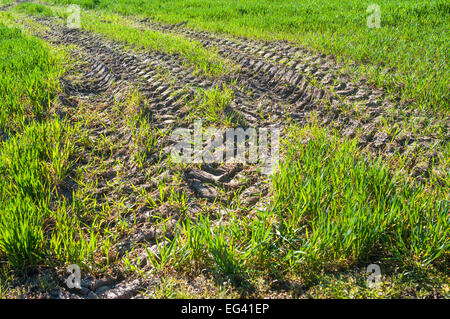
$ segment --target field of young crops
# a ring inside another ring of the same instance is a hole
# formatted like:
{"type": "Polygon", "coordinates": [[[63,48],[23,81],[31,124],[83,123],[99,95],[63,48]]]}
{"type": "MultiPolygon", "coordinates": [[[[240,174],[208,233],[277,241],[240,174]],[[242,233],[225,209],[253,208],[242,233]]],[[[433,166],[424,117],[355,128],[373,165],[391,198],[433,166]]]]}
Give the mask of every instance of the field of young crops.
{"type": "Polygon", "coordinates": [[[337,298],[449,298],[450,102],[450,4],[445,0],[412,1],[262,0],[58,0],[24,1],[0,0],[0,298],[337,298]],[[66,271],[71,264],[80,270],[75,279],[66,271]],[[381,271],[380,277],[367,272],[375,267],[381,271]],[[183,157],[174,156],[181,147],[183,157]]]}

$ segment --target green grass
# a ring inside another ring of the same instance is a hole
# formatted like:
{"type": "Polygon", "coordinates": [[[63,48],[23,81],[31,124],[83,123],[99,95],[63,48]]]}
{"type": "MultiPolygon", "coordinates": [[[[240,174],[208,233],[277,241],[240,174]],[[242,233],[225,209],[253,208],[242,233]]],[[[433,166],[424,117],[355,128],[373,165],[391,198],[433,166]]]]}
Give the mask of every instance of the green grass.
{"type": "Polygon", "coordinates": [[[50,204],[53,187],[58,184],[65,175],[70,164],[68,158],[71,154],[71,150],[64,147],[63,143],[63,123],[57,120],[42,123],[34,123],[27,126],[23,133],[14,137],[1,145],[0,180],[2,191],[0,199],[1,205],[0,226],[0,251],[14,267],[25,268],[38,264],[47,254],[47,241],[51,236],[46,228],[54,217],[50,204]]]}
{"type": "MultiPolygon", "coordinates": [[[[450,242],[449,237],[448,193],[444,190],[432,193],[421,185],[413,185],[376,159],[369,160],[357,150],[356,141],[342,141],[329,131],[313,127],[300,128],[290,127],[284,149],[285,157],[271,182],[274,195],[267,209],[249,214],[229,214],[218,216],[207,209],[193,219],[187,218],[179,224],[179,231],[173,240],[167,243],[165,250],[171,257],[165,256],[163,265],[156,268],[171,267],[194,275],[205,269],[213,273],[216,279],[228,281],[238,287],[249,289],[260,277],[280,278],[302,278],[306,283],[310,280],[316,284],[337,271],[347,275],[347,269],[364,268],[373,263],[381,264],[385,276],[394,276],[386,285],[399,285],[392,268],[404,274],[415,274],[420,277],[438,268],[438,274],[445,274],[445,267],[448,263],[450,242]]],[[[343,294],[346,284],[338,279],[341,286],[328,294],[343,294]]],[[[371,297],[386,297],[393,291],[380,291],[371,297]]],[[[358,285],[352,284],[353,288],[366,286],[359,273],[358,285]]]]}
{"type": "Polygon", "coordinates": [[[287,155],[285,163],[274,180],[275,195],[273,212],[282,220],[280,231],[295,248],[293,252],[284,257],[290,263],[337,261],[342,260],[360,261],[367,260],[377,252],[377,259],[383,255],[408,266],[424,267],[445,254],[448,250],[450,243],[448,236],[448,202],[445,191],[440,194],[432,194],[420,184],[412,186],[398,174],[392,173],[380,161],[368,160],[359,155],[355,142],[342,142],[336,137],[329,137],[328,132],[313,129],[311,133],[312,138],[304,147],[298,136],[305,136],[306,129],[292,131],[287,148],[287,155]]]}
{"type": "Polygon", "coordinates": [[[361,64],[354,71],[378,85],[385,87],[395,95],[406,101],[412,102],[412,107],[448,111],[449,99],[450,76],[448,64],[449,45],[450,5],[444,0],[399,1],[382,0],[375,2],[381,7],[381,29],[368,29],[366,22],[369,15],[366,11],[372,1],[347,0],[343,1],[327,0],[318,2],[313,0],[296,1],[240,0],[231,2],[222,0],[183,0],[161,1],[123,0],[118,1],[100,0],[51,0],[47,1],[60,4],[76,3],[90,9],[101,9],[128,15],[143,15],[160,21],[172,23],[187,22],[187,27],[267,39],[285,39],[296,42],[303,46],[342,58],[346,62],[355,61],[361,64]]]}
{"type": "Polygon", "coordinates": [[[189,102],[190,113],[190,117],[194,119],[201,119],[216,125],[220,124],[228,127],[235,126],[239,126],[243,120],[237,113],[233,111],[230,105],[234,97],[234,93],[232,88],[225,85],[221,87],[216,86],[205,90],[200,90],[192,102],[189,102]]]}
{"type": "Polygon", "coordinates": [[[48,50],[45,44],[33,38],[24,35],[17,29],[12,29],[8,28],[4,25],[0,25],[0,102],[2,106],[0,113],[0,131],[4,134],[19,132],[23,129],[27,122],[43,117],[56,90],[59,84],[58,78],[62,74],[63,70],[58,63],[62,59],[60,54],[51,55],[48,50]]]}
{"type": "Polygon", "coordinates": [[[11,29],[1,24],[0,29],[0,49],[2,76],[0,80],[0,98],[4,106],[1,111],[0,123],[2,131],[16,134],[9,139],[1,142],[0,147],[1,158],[0,163],[0,187],[2,191],[0,198],[1,207],[0,222],[0,254],[4,255],[13,266],[23,268],[36,264],[42,256],[42,249],[46,242],[44,231],[45,220],[50,216],[49,203],[52,184],[64,177],[67,163],[67,150],[61,147],[62,125],[59,121],[45,121],[41,123],[32,121],[44,116],[52,95],[57,91],[57,78],[62,70],[57,59],[42,42],[27,36],[17,29],[11,29]]]}
{"type": "MultiPolygon", "coordinates": [[[[176,54],[181,56],[186,66],[194,68],[194,73],[200,73],[210,76],[219,76],[223,74],[229,74],[234,68],[229,61],[227,61],[220,57],[217,52],[213,50],[205,49],[199,42],[189,40],[177,34],[165,33],[149,30],[142,30],[133,25],[133,21],[119,15],[109,13],[93,11],[83,11],[81,17],[81,24],[82,28],[96,33],[102,34],[113,40],[121,42],[138,49],[145,50],[152,50],[170,54],[176,54]]],[[[23,4],[26,9],[21,11],[31,15],[38,15],[43,11],[52,11],[43,5],[39,5],[23,4]]],[[[67,13],[62,7],[54,7],[54,14],[63,18],[67,18],[67,13]]]]}
{"type": "Polygon", "coordinates": [[[0,252],[0,259],[15,269],[25,271],[35,267],[44,265],[49,266],[69,262],[85,263],[95,246],[95,235],[83,226],[83,221],[76,215],[68,213],[74,209],[58,194],[59,187],[71,170],[75,154],[75,134],[79,135],[78,128],[59,118],[53,118],[48,111],[59,91],[58,80],[64,69],[62,65],[61,52],[51,49],[42,41],[28,36],[18,29],[0,25],[0,52],[2,73],[0,99],[4,103],[1,112],[1,127],[4,132],[10,132],[0,143],[0,252]]]}
{"type": "Polygon", "coordinates": [[[14,10],[20,13],[25,13],[31,15],[44,16],[48,17],[53,16],[53,13],[51,9],[44,5],[39,4],[30,2],[23,2],[25,3],[20,3],[14,7],[14,10]]]}

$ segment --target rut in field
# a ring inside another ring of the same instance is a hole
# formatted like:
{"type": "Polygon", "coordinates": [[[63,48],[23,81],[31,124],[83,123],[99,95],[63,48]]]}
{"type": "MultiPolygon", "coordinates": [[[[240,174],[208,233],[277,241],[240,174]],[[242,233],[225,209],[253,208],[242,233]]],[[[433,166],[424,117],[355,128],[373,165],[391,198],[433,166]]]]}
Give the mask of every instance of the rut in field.
{"type": "MultiPolygon", "coordinates": [[[[383,89],[377,88],[362,79],[355,82],[342,70],[343,66],[336,62],[334,58],[323,54],[317,54],[284,41],[259,41],[242,38],[231,38],[222,35],[218,36],[206,31],[195,31],[184,28],[183,23],[175,25],[163,25],[143,19],[139,28],[179,34],[198,41],[205,47],[216,47],[221,55],[230,59],[242,67],[243,73],[255,83],[259,83],[280,94],[283,100],[296,106],[289,115],[293,119],[299,120],[308,119],[311,111],[315,112],[320,124],[327,126],[331,125],[341,131],[343,136],[352,138],[358,135],[360,147],[367,149],[370,153],[390,157],[397,153],[402,154],[407,153],[411,161],[410,165],[416,177],[421,180],[430,175],[426,168],[437,167],[446,160],[431,149],[435,144],[443,145],[450,140],[450,120],[446,119],[437,120],[431,125],[438,125],[444,128],[443,140],[434,135],[414,134],[406,130],[400,133],[387,133],[380,123],[387,120],[388,125],[403,130],[403,120],[410,116],[415,122],[414,127],[421,131],[427,130],[427,124],[418,118],[428,117],[428,114],[421,114],[411,109],[407,103],[397,104],[389,99],[383,89]],[[414,153],[419,149],[427,154],[428,163],[415,163],[414,153]]],[[[445,173],[440,177],[445,179],[445,173]]]]}
{"type": "MultiPolygon", "coordinates": [[[[138,88],[147,101],[143,114],[152,124],[153,128],[169,132],[187,116],[185,105],[197,92],[198,88],[206,88],[231,80],[225,79],[211,80],[192,76],[190,70],[182,70],[180,61],[177,57],[158,53],[134,54],[115,42],[82,31],[56,27],[45,20],[39,20],[42,24],[52,26],[38,35],[54,45],[75,45],[77,49],[72,53],[77,60],[82,62],[77,69],[79,81],[74,82],[63,78],[65,95],[59,98],[65,105],[71,107],[83,103],[88,113],[95,116],[97,120],[87,128],[93,145],[97,144],[102,136],[108,137],[111,143],[117,145],[115,152],[100,154],[104,159],[102,164],[112,167],[98,176],[98,182],[94,193],[99,202],[111,199],[124,199],[124,205],[135,212],[129,216],[129,222],[137,224],[133,233],[119,242],[115,248],[119,258],[140,243],[153,244],[156,250],[156,240],[162,240],[161,233],[148,220],[148,216],[154,214],[144,205],[138,206],[135,200],[139,195],[140,190],[154,191],[160,180],[171,180],[174,172],[166,164],[173,142],[168,138],[162,138],[156,147],[163,150],[162,154],[155,153],[146,167],[140,169],[133,160],[135,151],[129,147],[133,134],[125,120],[114,115],[113,106],[117,101],[124,100],[131,90],[138,88]],[[150,181],[146,174],[146,170],[161,173],[150,181]],[[125,164],[119,173],[113,167],[118,160],[125,164]],[[162,80],[160,73],[161,68],[173,71],[162,80]],[[118,179],[123,184],[134,186],[117,189],[118,179]],[[181,96],[172,95],[182,88],[187,92],[181,96]]],[[[178,186],[191,196],[188,214],[193,215],[202,210],[205,200],[210,202],[225,201],[237,190],[242,191],[241,199],[253,206],[261,196],[267,194],[267,187],[261,183],[255,169],[251,167],[245,168],[248,178],[242,183],[243,166],[238,164],[212,165],[204,164],[198,169],[188,169],[183,174],[183,182],[178,186]]],[[[119,272],[114,288],[97,297],[114,298],[134,297],[143,282],[121,277],[119,272]]],[[[58,297],[92,296],[95,291],[84,291],[75,296],[72,292],[62,291],[58,297]]],[[[68,181],[61,191],[69,200],[71,191],[77,187],[73,182],[68,181]]],[[[167,211],[162,213],[172,217],[174,226],[179,217],[176,212],[167,211]]],[[[88,156],[78,162],[89,170],[91,160],[88,156]]],[[[237,100],[242,101],[237,93],[237,100]]],[[[171,237],[166,232],[164,237],[171,237]]],[[[257,118],[256,112],[252,120],[257,118]]]]}
{"type": "MultiPolygon", "coordinates": [[[[304,124],[314,117],[319,120],[319,124],[339,129],[343,136],[352,138],[358,134],[360,147],[366,149],[372,153],[390,156],[407,153],[413,155],[417,146],[426,152],[435,144],[441,144],[450,139],[448,131],[449,121],[445,121],[440,125],[445,127],[444,141],[431,135],[418,137],[414,134],[407,131],[397,134],[388,133],[383,127],[382,122],[387,120],[391,127],[402,128],[402,120],[412,112],[407,105],[397,105],[394,109],[393,102],[386,98],[383,90],[374,88],[362,80],[353,84],[347,75],[341,75],[340,68],[331,58],[324,55],[316,55],[287,43],[279,42],[261,42],[245,39],[230,39],[223,36],[219,37],[207,32],[192,31],[176,25],[167,26],[144,21],[140,28],[175,33],[201,42],[206,48],[213,47],[224,57],[231,60],[240,67],[240,72],[232,78],[222,78],[212,81],[207,78],[196,78],[191,75],[192,70],[183,70],[180,57],[159,54],[166,59],[177,62],[152,65],[161,66],[177,76],[176,83],[186,84],[192,88],[198,87],[209,88],[214,84],[223,83],[229,84],[233,78],[245,89],[234,87],[235,98],[232,104],[232,111],[245,120],[249,126],[268,125],[259,113],[271,114],[270,123],[283,124],[287,117],[304,124]]],[[[137,69],[142,74],[155,55],[153,51],[150,56],[142,55],[141,61],[145,64],[137,69]]],[[[440,159],[435,152],[430,151],[428,157],[435,167],[440,159]]],[[[121,66],[129,69],[118,71],[126,76],[137,72],[127,64],[121,66]]],[[[421,167],[417,167],[416,176],[420,178],[429,173],[421,167]]],[[[146,87],[154,79],[146,76],[143,80],[146,87]]],[[[164,94],[164,88],[160,88],[154,94],[164,94]]],[[[411,162],[412,169],[417,164],[412,157],[411,162]]],[[[159,107],[168,108],[163,102],[159,107]]],[[[424,125],[422,120],[416,126],[424,125]]],[[[116,43],[112,46],[122,47],[116,43]]],[[[150,90],[155,89],[156,82],[150,90]]],[[[427,128],[422,126],[419,131],[427,128]]],[[[149,92],[145,87],[143,91],[149,92]]]]}

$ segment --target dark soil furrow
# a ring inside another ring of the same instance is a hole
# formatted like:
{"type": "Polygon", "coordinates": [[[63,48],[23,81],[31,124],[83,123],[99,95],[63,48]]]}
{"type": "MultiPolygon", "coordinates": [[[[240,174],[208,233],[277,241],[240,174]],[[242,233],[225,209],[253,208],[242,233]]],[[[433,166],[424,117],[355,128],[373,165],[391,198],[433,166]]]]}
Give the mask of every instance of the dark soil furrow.
{"type": "MultiPolygon", "coordinates": [[[[307,50],[296,47],[286,42],[268,41],[257,41],[244,38],[233,39],[222,36],[218,37],[209,32],[189,30],[176,25],[164,25],[146,22],[152,29],[180,34],[199,41],[206,47],[217,47],[222,55],[230,55],[233,59],[252,72],[258,73],[261,71],[269,76],[268,81],[273,84],[281,80],[294,86],[302,85],[303,81],[308,83],[315,79],[328,91],[336,91],[335,97],[347,98],[351,101],[361,101],[368,107],[379,107],[384,96],[382,90],[375,90],[362,81],[352,84],[349,78],[339,74],[339,66],[332,58],[322,54],[314,54],[307,50]]],[[[320,100],[323,93],[316,94],[320,100]]]]}

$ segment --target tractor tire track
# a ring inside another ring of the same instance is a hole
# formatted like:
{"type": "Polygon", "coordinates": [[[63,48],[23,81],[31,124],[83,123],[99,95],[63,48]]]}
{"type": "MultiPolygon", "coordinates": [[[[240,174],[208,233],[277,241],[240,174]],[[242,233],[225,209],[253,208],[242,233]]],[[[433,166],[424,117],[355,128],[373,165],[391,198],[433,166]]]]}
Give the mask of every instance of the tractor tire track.
{"type": "MultiPolygon", "coordinates": [[[[104,150],[96,155],[104,159],[104,164],[112,168],[97,175],[98,183],[94,186],[93,193],[99,203],[107,201],[124,199],[124,206],[135,213],[129,213],[129,222],[139,224],[130,234],[120,239],[114,248],[119,258],[140,243],[151,244],[153,249],[158,249],[156,240],[165,238],[148,220],[147,216],[155,214],[145,206],[137,205],[136,200],[140,189],[157,190],[158,180],[172,178],[174,172],[169,168],[164,169],[163,177],[158,176],[149,181],[144,174],[147,169],[157,170],[166,165],[168,154],[173,143],[168,139],[159,140],[157,148],[163,150],[162,155],[154,161],[159,164],[140,169],[133,161],[133,151],[129,146],[132,142],[133,133],[127,125],[126,120],[115,117],[112,105],[117,101],[124,100],[130,91],[137,88],[148,102],[144,112],[155,129],[159,128],[169,131],[179,123],[188,115],[184,108],[187,101],[195,96],[198,88],[208,88],[224,80],[214,81],[210,79],[195,77],[191,75],[192,70],[183,69],[182,61],[178,57],[156,52],[136,54],[115,42],[87,32],[57,26],[47,19],[34,19],[40,24],[49,28],[43,28],[36,35],[54,45],[73,45],[72,54],[79,63],[76,70],[79,81],[65,78],[61,80],[64,88],[64,95],[59,100],[67,107],[74,107],[82,103],[87,107],[86,111],[94,115],[96,120],[87,127],[92,147],[87,149],[88,153],[96,151],[96,146],[106,135],[111,145],[116,145],[113,151],[104,150]],[[167,69],[174,72],[165,76],[170,79],[173,85],[161,80],[160,69],[167,69]],[[130,187],[115,189],[119,181],[127,185],[133,185],[138,191],[130,187]],[[181,89],[188,90],[185,95],[178,97],[172,94],[181,89]],[[118,161],[124,164],[119,173],[113,166],[118,161]]],[[[243,169],[238,165],[203,165],[198,169],[189,169],[184,172],[180,189],[185,189],[187,194],[192,195],[191,214],[201,210],[204,200],[211,202],[226,200],[229,195],[218,194],[222,188],[231,194],[237,189],[256,188],[259,182],[255,176],[242,183],[236,179],[243,169]]],[[[62,298],[123,298],[131,298],[137,294],[141,283],[131,282],[129,278],[119,277],[107,289],[93,290],[86,284],[83,291],[61,291],[56,295],[62,298]]],[[[71,193],[78,187],[71,179],[59,190],[70,200],[71,193]]],[[[90,154],[78,162],[89,171],[93,169],[88,165],[93,162],[90,154]]],[[[249,203],[255,204],[255,194],[250,191],[243,195],[251,199],[249,203]]],[[[173,216],[174,225],[179,216],[173,216]]]]}
{"type": "MultiPolygon", "coordinates": [[[[410,167],[415,177],[424,182],[435,166],[442,172],[446,169],[441,167],[443,157],[431,149],[437,144],[444,145],[450,141],[450,119],[446,118],[434,121],[433,125],[443,127],[445,132],[440,136],[412,133],[406,128],[393,133],[386,132],[382,124],[387,118],[390,127],[397,127],[407,115],[416,119],[429,117],[427,114],[416,114],[406,104],[398,105],[388,99],[382,89],[374,88],[365,81],[352,82],[349,76],[341,71],[342,66],[338,65],[334,59],[323,54],[315,54],[283,41],[259,41],[243,38],[219,37],[207,31],[195,31],[184,28],[183,24],[173,25],[163,25],[145,19],[136,27],[181,35],[200,42],[206,48],[216,48],[221,56],[231,60],[241,67],[242,72],[238,79],[248,87],[255,88],[261,87],[265,90],[269,90],[273,97],[272,103],[282,102],[295,105],[295,109],[287,116],[305,123],[311,114],[316,114],[320,124],[336,128],[341,131],[343,136],[351,138],[359,135],[359,146],[366,149],[372,154],[391,157],[397,154],[405,154],[413,156],[414,152],[419,149],[427,153],[428,163],[418,163],[415,158],[411,159],[410,167]]],[[[418,132],[428,129],[424,120],[418,122],[418,132]]]]}

